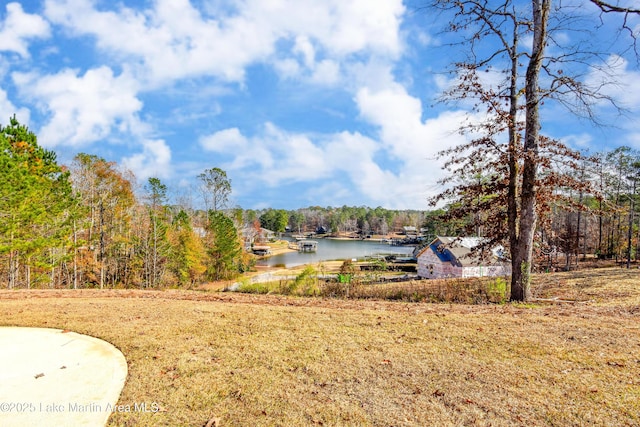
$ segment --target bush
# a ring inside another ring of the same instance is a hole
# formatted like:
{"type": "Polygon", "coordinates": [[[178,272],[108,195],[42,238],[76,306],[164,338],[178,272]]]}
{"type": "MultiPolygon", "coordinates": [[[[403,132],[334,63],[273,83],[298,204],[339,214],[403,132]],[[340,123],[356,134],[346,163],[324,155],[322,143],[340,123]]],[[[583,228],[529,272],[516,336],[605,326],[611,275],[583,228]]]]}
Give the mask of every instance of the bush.
{"type": "Polygon", "coordinates": [[[246,293],[263,294],[267,294],[272,292],[272,283],[242,283],[237,289],[237,291],[246,293]]]}
{"type": "Polygon", "coordinates": [[[503,278],[492,279],[484,278],[467,278],[463,279],[447,279],[401,282],[382,284],[357,285],[335,281],[329,282],[323,286],[321,295],[327,297],[336,297],[370,299],[379,299],[411,302],[458,303],[471,304],[504,303],[507,299],[507,281],[503,278]]]}
{"type": "Polygon", "coordinates": [[[293,294],[310,296],[319,295],[317,272],[312,266],[307,266],[295,279],[292,284],[290,290],[290,294],[293,294]]]}
{"type": "Polygon", "coordinates": [[[487,285],[487,294],[491,302],[495,302],[503,304],[507,301],[507,293],[508,285],[506,279],[501,277],[498,277],[491,281],[487,285]]]}

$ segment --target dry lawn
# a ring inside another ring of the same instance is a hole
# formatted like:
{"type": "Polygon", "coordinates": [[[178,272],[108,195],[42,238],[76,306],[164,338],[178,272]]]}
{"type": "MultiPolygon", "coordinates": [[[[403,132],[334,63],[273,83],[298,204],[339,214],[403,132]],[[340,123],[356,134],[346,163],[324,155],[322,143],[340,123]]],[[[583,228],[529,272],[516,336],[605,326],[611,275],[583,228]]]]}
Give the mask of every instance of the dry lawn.
{"type": "Polygon", "coordinates": [[[340,300],[180,291],[0,291],[0,324],[68,329],[102,338],[118,347],[128,359],[129,373],[119,404],[156,403],[162,408],[158,413],[115,413],[109,421],[112,426],[202,426],[206,424],[222,426],[368,426],[481,425],[503,426],[572,425],[640,426],[640,271],[609,269],[536,276],[534,292],[543,302],[525,305],[463,305],[340,300]]]}

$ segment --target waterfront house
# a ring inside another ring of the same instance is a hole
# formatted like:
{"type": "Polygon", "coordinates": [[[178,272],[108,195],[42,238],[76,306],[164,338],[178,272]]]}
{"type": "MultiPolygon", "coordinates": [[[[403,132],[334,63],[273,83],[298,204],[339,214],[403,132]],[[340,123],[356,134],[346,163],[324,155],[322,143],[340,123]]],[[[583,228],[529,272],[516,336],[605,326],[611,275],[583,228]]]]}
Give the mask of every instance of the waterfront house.
{"type": "Polygon", "coordinates": [[[474,251],[482,242],[482,238],[472,237],[453,237],[437,236],[432,242],[417,251],[416,255],[418,266],[418,276],[422,278],[476,277],[491,276],[506,276],[511,274],[510,262],[504,257],[504,249],[501,245],[491,249],[490,253],[482,255],[478,251],[474,251]]]}
{"type": "Polygon", "coordinates": [[[417,236],[417,228],[414,226],[403,226],[403,229],[402,234],[406,235],[407,236],[417,236]]]}

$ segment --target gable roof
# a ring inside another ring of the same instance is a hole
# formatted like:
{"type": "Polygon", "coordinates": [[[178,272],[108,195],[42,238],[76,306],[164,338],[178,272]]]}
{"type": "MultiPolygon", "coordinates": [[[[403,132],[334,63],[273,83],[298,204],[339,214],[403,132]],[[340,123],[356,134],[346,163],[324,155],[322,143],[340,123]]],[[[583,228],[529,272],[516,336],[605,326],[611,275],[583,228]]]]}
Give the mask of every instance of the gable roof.
{"type": "Polygon", "coordinates": [[[486,265],[495,263],[495,261],[504,261],[503,252],[504,248],[498,246],[492,249],[492,260],[482,259],[481,253],[473,252],[474,248],[478,247],[485,239],[477,237],[463,237],[437,236],[431,243],[418,252],[417,257],[418,257],[427,250],[431,250],[442,262],[446,262],[460,266],[472,266],[482,264],[486,265]]]}

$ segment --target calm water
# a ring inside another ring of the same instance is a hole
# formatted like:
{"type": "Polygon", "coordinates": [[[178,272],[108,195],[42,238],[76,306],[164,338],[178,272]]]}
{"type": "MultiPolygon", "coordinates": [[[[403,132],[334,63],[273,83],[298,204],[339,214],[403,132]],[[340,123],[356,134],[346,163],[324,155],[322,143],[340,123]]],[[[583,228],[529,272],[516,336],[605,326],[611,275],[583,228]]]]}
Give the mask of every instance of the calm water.
{"type": "Polygon", "coordinates": [[[257,265],[266,265],[270,266],[283,265],[287,267],[291,267],[304,264],[311,264],[323,261],[351,259],[380,254],[393,254],[410,255],[415,247],[409,246],[393,246],[388,244],[363,240],[344,240],[322,239],[314,239],[317,243],[317,252],[291,252],[273,256],[263,260],[258,261],[257,265]]]}

